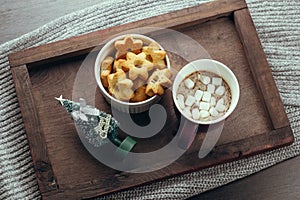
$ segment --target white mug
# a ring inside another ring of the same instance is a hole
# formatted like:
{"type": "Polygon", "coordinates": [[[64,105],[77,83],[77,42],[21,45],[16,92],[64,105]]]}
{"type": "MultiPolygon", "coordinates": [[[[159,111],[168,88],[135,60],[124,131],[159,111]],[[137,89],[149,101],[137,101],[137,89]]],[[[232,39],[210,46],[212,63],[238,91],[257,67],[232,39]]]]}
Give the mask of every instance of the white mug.
{"type": "Polygon", "coordinates": [[[172,94],[173,92],[173,100],[177,108],[180,112],[183,117],[182,119],[185,120],[182,127],[180,131],[179,140],[179,146],[184,149],[189,148],[194,138],[197,131],[199,125],[205,125],[216,124],[225,120],[234,110],[237,106],[240,94],[239,84],[233,72],[225,65],[217,61],[210,59],[200,59],[191,62],[184,66],[177,74],[173,83],[172,94]],[[177,101],[177,94],[178,88],[181,82],[187,77],[193,73],[199,71],[204,71],[213,73],[223,78],[228,85],[230,89],[232,99],[229,107],[227,111],[221,116],[215,119],[209,120],[196,120],[191,117],[186,115],[182,110],[179,105],[177,101]]]}

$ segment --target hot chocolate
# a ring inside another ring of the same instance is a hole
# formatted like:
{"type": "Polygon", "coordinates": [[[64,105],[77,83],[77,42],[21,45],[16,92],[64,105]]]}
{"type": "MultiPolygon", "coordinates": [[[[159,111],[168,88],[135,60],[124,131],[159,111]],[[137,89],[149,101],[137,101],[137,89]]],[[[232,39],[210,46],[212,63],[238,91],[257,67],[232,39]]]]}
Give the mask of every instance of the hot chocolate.
{"type": "Polygon", "coordinates": [[[205,71],[196,71],[184,78],[179,85],[176,96],[176,99],[180,108],[185,115],[195,120],[206,121],[210,121],[218,118],[224,115],[229,108],[231,103],[231,93],[230,88],[224,79],[218,75],[214,73],[205,71]]]}

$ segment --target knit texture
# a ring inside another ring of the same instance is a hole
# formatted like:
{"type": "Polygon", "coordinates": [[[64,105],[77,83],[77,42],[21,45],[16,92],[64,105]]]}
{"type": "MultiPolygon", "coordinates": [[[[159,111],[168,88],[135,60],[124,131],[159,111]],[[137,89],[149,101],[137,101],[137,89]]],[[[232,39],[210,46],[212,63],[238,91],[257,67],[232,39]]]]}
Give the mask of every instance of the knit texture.
{"type": "MultiPolygon", "coordinates": [[[[240,160],[220,165],[184,175],[171,178],[144,186],[104,196],[98,199],[183,199],[244,177],[292,157],[299,155],[300,151],[300,35],[300,0],[287,1],[277,0],[268,1],[260,0],[246,0],[268,61],[287,113],[296,141],[290,146],[240,160]]],[[[145,0],[141,1],[127,0],[111,0],[76,12],[60,18],[45,25],[21,37],[6,43],[0,46],[0,199],[39,199],[40,195],[35,177],[28,144],[7,57],[9,53],[30,47],[36,46],[82,34],[142,19],[180,9],[197,5],[207,1],[201,0],[145,0]]]]}

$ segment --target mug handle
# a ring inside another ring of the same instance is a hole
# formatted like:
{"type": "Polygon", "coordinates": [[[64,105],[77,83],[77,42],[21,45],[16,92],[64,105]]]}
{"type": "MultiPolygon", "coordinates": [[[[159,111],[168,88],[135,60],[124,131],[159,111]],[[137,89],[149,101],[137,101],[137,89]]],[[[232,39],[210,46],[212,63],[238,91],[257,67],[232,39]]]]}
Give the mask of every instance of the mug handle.
{"type": "Polygon", "coordinates": [[[181,117],[181,121],[179,129],[179,134],[178,147],[184,150],[187,150],[191,145],[196,135],[198,128],[199,125],[190,121],[184,117],[182,115],[181,117]]]}

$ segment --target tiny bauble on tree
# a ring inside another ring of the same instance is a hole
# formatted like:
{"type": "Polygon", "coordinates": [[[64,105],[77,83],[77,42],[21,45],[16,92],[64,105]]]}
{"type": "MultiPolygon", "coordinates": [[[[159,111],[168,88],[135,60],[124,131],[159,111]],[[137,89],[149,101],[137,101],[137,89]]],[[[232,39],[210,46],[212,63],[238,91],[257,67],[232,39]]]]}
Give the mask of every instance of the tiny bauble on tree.
{"type": "Polygon", "coordinates": [[[95,147],[100,147],[104,145],[110,141],[118,147],[118,152],[122,152],[122,154],[127,153],[132,150],[132,149],[137,142],[128,136],[122,141],[118,138],[118,134],[117,132],[119,127],[118,123],[111,115],[104,112],[92,106],[86,104],[86,100],[80,97],[79,102],[75,102],[67,99],[63,99],[61,94],[60,98],[54,98],[59,101],[61,104],[72,117],[77,128],[83,133],[85,138],[87,139],[89,143],[95,147]]]}

